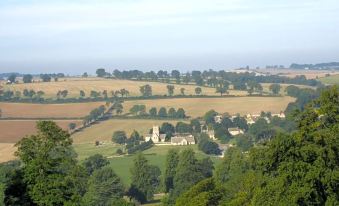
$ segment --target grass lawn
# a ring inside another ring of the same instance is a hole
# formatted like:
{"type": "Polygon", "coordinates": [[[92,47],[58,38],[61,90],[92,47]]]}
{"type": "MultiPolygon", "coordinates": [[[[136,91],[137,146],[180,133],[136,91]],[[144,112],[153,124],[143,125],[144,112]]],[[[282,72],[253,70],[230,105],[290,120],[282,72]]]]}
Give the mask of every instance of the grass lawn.
{"type": "Polygon", "coordinates": [[[320,78],[320,81],[325,84],[335,84],[339,85],[339,74],[335,75],[333,75],[326,77],[320,78]]]}
{"type": "MultiPolygon", "coordinates": [[[[79,156],[77,157],[81,161],[87,157],[98,153],[108,157],[111,164],[110,165],[121,179],[125,185],[129,185],[131,183],[130,176],[130,169],[132,166],[135,155],[116,157],[118,156],[113,156],[119,147],[115,145],[111,144],[106,144],[102,146],[96,147],[92,144],[75,144],[74,147],[79,156]]],[[[158,166],[164,175],[166,156],[168,150],[173,148],[176,149],[181,150],[186,148],[191,147],[196,153],[197,158],[200,159],[208,156],[197,149],[197,145],[192,145],[188,146],[155,146],[150,149],[142,152],[148,160],[149,160],[150,164],[158,166]]],[[[221,158],[219,157],[210,156],[215,165],[221,161],[221,158]]]]}

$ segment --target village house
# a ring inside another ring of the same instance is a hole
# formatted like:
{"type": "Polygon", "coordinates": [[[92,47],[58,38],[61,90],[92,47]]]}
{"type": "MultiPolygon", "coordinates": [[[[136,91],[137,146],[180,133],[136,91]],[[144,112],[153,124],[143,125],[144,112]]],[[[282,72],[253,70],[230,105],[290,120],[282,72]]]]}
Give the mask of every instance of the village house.
{"type": "Polygon", "coordinates": [[[248,114],[245,116],[245,118],[247,122],[247,124],[249,124],[250,125],[255,123],[260,117],[260,115],[256,115],[248,114]]]}
{"type": "Polygon", "coordinates": [[[276,114],[272,114],[273,118],[275,116],[281,118],[285,118],[286,117],[283,111],[279,112],[281,113],[276,114]]]}
{"type": "Polygon", "coordinates": [[[244,134],[244,131],[240,129],[237,127],[235,128],[228,128],[228,132],[233,136],[239,135],[240,134],[244,134]]]}
{"type": "Polygon", "coordinates": [[[223,118],[222,115],[216,115],[215,117],[214,115],[214,120],[215,122],[220,124],[221,123],[223,118]]]}
{"type": "Polygon", "coordinates": [[[157,143],[164,143],[165,141],[166,134],[160,134],[160,131],[159,126],[153,126],[153,130],[152,134],[150,134],[147,136],[145,136],[145,141],[147,142],[151,140],[156,144],[157,143]]]}
{"type": "Polygon", "coordinates": [[[207,126],[203,125],[201,125],[201,133],[204,133],[208,135],[210,139],[215,140],[216,140],[215,135],[215,133],[213,129],[209,129],[207,126]]]}
{"type": "Polygon", "coordinates": [[[195,143],[195,139],[193,135],[189,134],[177,134],[173,137],[171,137],[171,144],[174,145],[194,145],[195,143]]]}

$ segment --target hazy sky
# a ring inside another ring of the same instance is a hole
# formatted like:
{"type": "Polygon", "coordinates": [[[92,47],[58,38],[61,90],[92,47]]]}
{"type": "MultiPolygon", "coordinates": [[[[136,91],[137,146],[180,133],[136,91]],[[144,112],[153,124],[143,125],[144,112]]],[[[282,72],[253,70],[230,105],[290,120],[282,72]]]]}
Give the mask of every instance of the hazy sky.
{"type": "Polygon", "coordinates": [[[339,61],[339,0],[196,0],[144,0],[76,1],[57,0],[53,1],[15,0],[0,0],[0,72],[16,71],[25,73],[55,72],[60,71],[72,74],[85,71],[93,72],[97,68],[102,67],[112,70],[116,68],[123,69],[180,69],[184,71],[195,69],[225,69],[249,65],[253,67],[269,64],[311,63],[333,61],[339,61]]]}

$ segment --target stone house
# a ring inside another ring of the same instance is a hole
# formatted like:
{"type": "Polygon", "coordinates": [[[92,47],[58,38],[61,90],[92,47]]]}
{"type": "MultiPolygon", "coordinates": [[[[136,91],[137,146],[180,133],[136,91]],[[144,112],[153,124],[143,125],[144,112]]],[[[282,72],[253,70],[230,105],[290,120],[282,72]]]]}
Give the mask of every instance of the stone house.
{"type": "Polygon", "coordinates": [[[193,135],[189,134],[177,134],[173,137],[171,137],[171,145],[191,145],[195,144],[195,139],[193,135]]]}
{"type": "Polygon", "coordinates": [[[240,134],[244,134],[244,131],[240,129],[237,127],[235,128],[228,128],[228,132],[233,136],[239,135],[240,134]]]}
{"type": "Polygon", "coordinates": [[[153,126],[153,130],[152,134],[150,134],[146,136],[145,137],[145,141],[147,142],[151,140],[154,142],[152,143],[161,143],[165,142],[165,140],[166,134],[160,134],[160,131],[159,126],[153,126]]]}

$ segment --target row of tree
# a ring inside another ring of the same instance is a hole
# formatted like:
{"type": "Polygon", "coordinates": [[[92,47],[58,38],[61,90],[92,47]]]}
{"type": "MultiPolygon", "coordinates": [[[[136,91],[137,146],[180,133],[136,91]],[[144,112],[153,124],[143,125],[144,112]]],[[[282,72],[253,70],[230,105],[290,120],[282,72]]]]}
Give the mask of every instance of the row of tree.
{"type": "Polygon", "coordinates": [[[277,75],[257,75],[256,73],[252,72],[239,73],[235,72],[227,72],[223,70],[219,71],[210,70],[200,71],[195,71],[183,73],[177,70],[173,70],[169,72],[162,70],[160,70],[157,72],[152,71],[148,72],[144,72],[137,70],[124,71],[114,70],[112,74],[108,72],[107,73],[105,69],[101,68],[96,71],[98,77],[112,77],[120,79],[141,80],[146,80],[168,82],[168,83],[173,80],[178,84],[183,83],[187,84],[190,83],[194,83],[200,86],[207,85],[205,86],[218,87],[220,84],[220,82],[226,81],[234,85],[235,89],[246,90],[246,85],[253,83],[276,83],[299,84],[306,85],[315,86],[320,84],[320,82],[313,80],[309,80],[303,75],[297,76],[293,78],[286,77],[277,75]]]}
{"type": "MultiPolygon", "coordinates": [[[[58,73],[56,74],[40,74],[40,79],[44,82],[50,82],[52,79],[53,77],[54,81],[58,81],[58,78],[62,78],[66,76],[62,73],[58,73]]],[[[32,83],[34,78],[34,76],[30,74],[24,74],[22,77],[23,83],[32,83]]],[[[17,83],[17,74],[12,73],[7,79],[9,84],[10,83],[17,83]]]]}
{"type": "Polygon", "coordinates": [[[147,113],[145,105],[135,105],[130,108],[129,112],[136,116],[146,116],[164,118],[178,118],[182,119],[187,117],[184,109],[183,108],[179,108],[177,111],[175,108],[169,108],[167,112],[167,110],[165,107],[161,107],[158,111],[156,107],[152,107],[147,113]]]}

